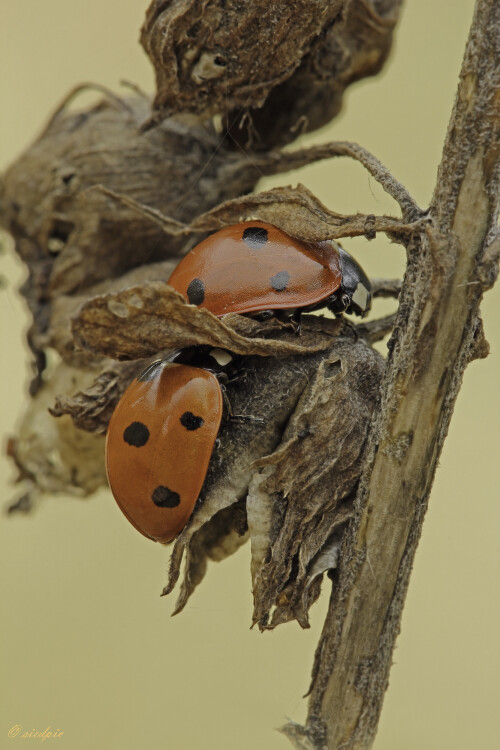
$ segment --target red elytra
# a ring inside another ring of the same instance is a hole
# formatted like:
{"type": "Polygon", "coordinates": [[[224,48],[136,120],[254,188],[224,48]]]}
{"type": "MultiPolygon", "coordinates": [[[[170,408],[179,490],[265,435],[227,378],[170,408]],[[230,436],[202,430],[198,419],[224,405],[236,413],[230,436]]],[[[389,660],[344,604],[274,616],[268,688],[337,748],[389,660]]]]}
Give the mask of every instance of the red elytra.
{"type": "Polygon", "coordinates": [[[223,403],[220,385],[215,375],[205,369],[164,361],[156,361],[131,383],[116,407],[109,424],[106,440],[106,466],[109,484],[117,504],[136,529],[152,540],[167,543],[178,535],[189,519],[204,482],[222,417],[223,403]]]}
{"type": "Polygon", "coordinates": [[[244,313],[256,313],[269,310],[310,310],[326,306],[334,312],[354,312],[362,316],[368,311],[371,301],[371,285],[366,275],[354,258],[332,241],[306,243],[292,237],[266,222],[250,221],[227,227],[214,233],[191,250],[180,262],[169,278],[168,284],[182,294],[189,303],[206,308],[219,317],[229,312],[244,313]]]}

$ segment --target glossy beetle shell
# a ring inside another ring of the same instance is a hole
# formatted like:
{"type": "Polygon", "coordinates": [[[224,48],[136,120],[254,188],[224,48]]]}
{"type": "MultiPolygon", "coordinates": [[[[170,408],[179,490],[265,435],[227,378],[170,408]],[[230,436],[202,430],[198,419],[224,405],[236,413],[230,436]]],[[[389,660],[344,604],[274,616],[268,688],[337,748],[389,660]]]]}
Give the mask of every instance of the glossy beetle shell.
{"type": "Polygon", "coordinates": [[[190,251],[181,261],[170,277],[168,283],[185,297],[188,302],[206,308],[219,317],[229,312],[248,313],[269,310],[311,309],[328,305],[332,297],[346,295],[352,303],[352,311],[362,315],[369,309],[371,298],[369,280],[353,258],[333,242],[306,243],[291,237],[276,227],[260,221],[251,221],[227,227],[211,235],[190,251]],[[349,280],[348,289],[342,287],[345,266],[349,280]]]}
{"type": "Polygon", "coordinates": [[[183,528],[190,517],[204,481],[222,417],[223,405],[221,389],[215,374],[203,369],[159,360],[145,370],[126,390],[112,416],[106,437],[106,467],[111,490],[121,510],[136,529],[149,538],[163,543],[171,541],[183,528]]]}

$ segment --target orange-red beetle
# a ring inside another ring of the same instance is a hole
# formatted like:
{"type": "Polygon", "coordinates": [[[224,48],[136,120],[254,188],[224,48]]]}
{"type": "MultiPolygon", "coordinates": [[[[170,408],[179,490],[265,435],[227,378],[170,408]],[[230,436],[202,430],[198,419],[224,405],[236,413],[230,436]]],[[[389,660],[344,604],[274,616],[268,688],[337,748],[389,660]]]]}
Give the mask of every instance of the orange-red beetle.
{"type": "Polygon", "coordinates": [[[219,317],[229,312],[244,313],[256,313],[275,310],[302,311],[326,307],[335,313],[350,312],[363,316],[371,306],[371,286],[368,278],[354,258],[332,241],[306,243],[293,238],[278,228],[260,221],[250,221],[225,228],[212,234],[191,250],[181,261],[169,278],[168,283],[183,295],[189,303],[206,308],[219,317]]]}
{"type": "Polygon", "coordinates": [[[116,501],[128,520],[143,534],[153,540],[165,543],[171,541],[185,526],[191,515],[204,481],[222,418],[223,402],[221,388],[215,374],[199,367],[159,360],[151,365],[131,383],[118,404],[109,423],[106,441],[106,465],[109,484],[116,501]]]}

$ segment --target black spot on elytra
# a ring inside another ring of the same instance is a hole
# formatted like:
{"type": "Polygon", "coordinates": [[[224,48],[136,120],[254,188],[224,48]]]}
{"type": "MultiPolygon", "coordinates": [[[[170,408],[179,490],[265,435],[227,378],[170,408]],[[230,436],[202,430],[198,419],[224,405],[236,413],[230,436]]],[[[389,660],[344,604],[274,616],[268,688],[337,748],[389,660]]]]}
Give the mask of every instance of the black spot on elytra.
{"type": "Polygon", "coordinates": [[[146,425],[141,422],[136,421],[131,423],[124,431],[123,436],[124,441],[130,445],[136,447],[142,447],[147,443],[150,435],[149,431],[146,425]]]}
{"type": "Polygon", "coordinates": [[[157,507],[164,508],[172,508],[177,507],[180,503],[180,495],[174,491],[165,486],[160,485],[156,487],[151,496],[152,501],[157,507]]]}
{"type": "Polygon", "coordinates": [[[194,278],[190,283],[187,289],[187,293],[188,299],[190,303],[196,305],[200,305],[203,303],[205,296],[205,289],[203,281],[198,278],[194,278]]]}
{"type": "Polygon", "coordinates": [[[266,229],[261,227],[247,227],[244,231],[242,237],[247,246],[253,249],[258,249],[268,242],[268,233],[266,229]]]}
{"type": "Polygon", "coordinates": [[[192,431],[199,429],[204,423],[203,418],[195,415],[189,411],[185,411],[180,418],[181,423],[187,430],[192,431]]]}
{"type": "Polygon", "coordinates": [[[284,291],[287,287],[290,280],[290,275],[288,271],[281,271],[276,274],[270,278],[270,282],[273,289],[278,292],[284,291]]]}

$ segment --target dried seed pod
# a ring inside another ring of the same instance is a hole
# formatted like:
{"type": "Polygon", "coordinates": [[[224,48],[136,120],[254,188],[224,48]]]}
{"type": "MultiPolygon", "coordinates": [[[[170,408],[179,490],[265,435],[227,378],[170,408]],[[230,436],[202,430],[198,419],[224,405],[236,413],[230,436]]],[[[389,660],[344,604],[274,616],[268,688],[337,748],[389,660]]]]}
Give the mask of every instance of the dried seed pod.
{"type": "Polygon", "coordinates": [[[253,101],[239,112],[231,111],[223,121],[233,138],[245,145],[251,144],[255,151],[284,145],[296,139],[299,134],[312,131],[330,122],[341,110],[344,92],[350,84],[360,79],[378,73],[387,59],[392,43],[393,29],[398,19],[401,0],[350,0],[344,7],[313,41],[309,52],[303,58],[300,65],[289,78],[275,87],[271,95],[260,109],[254,108],[253,101]]]}
{"type": "Polygon", "coordinates": [[[255,476],[248,493],[247,506],[250,537],[255,526],[261,539],[253,554],[254,604],[254,620],[261,628],[274,626],[290,619],[297,619],[304,628],[308,626],[307,612],[313,598],[314,570],[318,555],[331,540],[332,535],[350,516],[352,503],[361,471],[365,442],[373,411],[375,407],[384,364],[383,358],[361,341],[351,342],[340,339],[323,360],[304,391],[282,437],[280,445],[274,452],[256,463],[263,471],[255,476]],[[267,529],[268,547],[262,544],[263,529],[267,529]]]}
{"type": "Polygon", "coordinates": [[[264,426],[254,422],[227,423],[220,432],[220,445],[213,459],[198,502],[190,522],[174,545],[166,593],[171,593],[179,576],[182,557],[186,551],[185,568],[175,612],[179,612],[204,576],[208,559],[221,559],[235,551],[250,537],[252,548],[252,572],[254,596],[254,622],[264,629],[295,618],[304,627],[308,626],[307,611],[319,593],[322,565],[332,560],[332,535],[344,525],[351,515],[353,498],[360,473],[366,436],[377,397],[383,362],[382,357],[352,335],[336,339],[329,351],[282,359],[250,357],[246,362],[246,378],[227,387],[233,410],[264,418],[264,426]]]}
{"type": "Polygon", "coordinates": [[[156,123],[172,112],[221,113],[224,127],[234,141],[261,151],[291,142],[303,132],[314,130],[331,120],[340,110],[344,90],[350,83],[378,72],[386,59],[391,45],[393,28],[398,17],[401,0],[362,0],[323,2],[296,0],[287,3],[267,2],[238,3],[209,0],[203,4],[203,13],[194,0],[177,3],[152,0],[141,34],[141,42],[155,69],[157,90],[154,106],[156,114],[148,123],[156,123]]]}
{"type": "Polygon", "coordinates": [[[233,107],[261,106],[272,88],[292,74],[310,48],[312,42],[343,8],[346,0],[295,0],[290,3],[265,2],[242,3],[231,0],[223,3],[218,0],[206,0],[201,10],[197,0],[183,0],[179,3],[153,0],[148,10],[141,34],[141,42],[155,69],[157,88],[155,107],[173,112],[184,111],[217,113],[233,107]]]}

